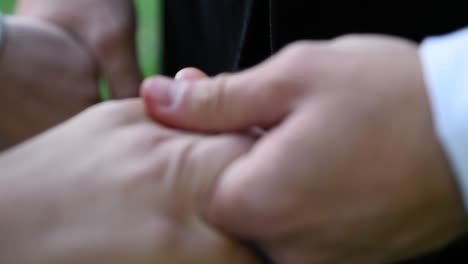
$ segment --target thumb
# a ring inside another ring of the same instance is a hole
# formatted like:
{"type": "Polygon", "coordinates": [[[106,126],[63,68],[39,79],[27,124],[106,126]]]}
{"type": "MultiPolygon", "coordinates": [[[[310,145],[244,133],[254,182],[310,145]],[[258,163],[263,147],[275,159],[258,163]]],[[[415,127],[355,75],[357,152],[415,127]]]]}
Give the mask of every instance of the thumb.
{"type": "Polygon", "coordinates": [[[297,91],[291,86],[281,85],[267,67],[260,66],[257,68],[236,74],[226,74],[211,78],[196,80],[174,80],[163,77],[154,77],[144,81],[141,92],[148,112],[155,119],[168,125],[184,129],[209,132],[217,132],[248,129],[255,126],[269,127],[279,122],[290,112],[292,100],[297,97],[297,91]]]}

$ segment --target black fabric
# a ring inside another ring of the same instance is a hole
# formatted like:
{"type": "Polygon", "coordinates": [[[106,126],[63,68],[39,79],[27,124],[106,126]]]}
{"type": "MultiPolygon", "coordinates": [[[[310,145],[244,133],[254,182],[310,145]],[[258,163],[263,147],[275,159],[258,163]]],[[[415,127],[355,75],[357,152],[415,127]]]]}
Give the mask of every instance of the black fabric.
{"type": "Polygon", "coordinates": [[[165,31],[164,38],[165,40],[163,58],[164,58],[163,69],[166,74],[172,75],[182,67],[191,66],[199,67],[211,75],[222,71],[231,71],[235,69],[239,62],[240,58],[240,52],[243,48],[243,40],[245,37],[252,8],[252,0],[170,0],[165,2],[165,31]]]}
{"type": "MultiPolygon", "coordinates": [[[[173,75],[181,68],[191,66],[199,67],[211,75],[227,71],[234,71],[255,65],[291,42],[301,39],[328,39],[350,33],[376,33],[396,35],[419,41],[427,36],[447,33],[468,25],[468,0],[394,0],[390,1],[362,0],[347,1],[343,0],[274,0],[270,1],[266,0],[167,0],[165,4],[165,31],[163,72],[168,75],[173,75]]],[[[464,238],[430,255],[406,262],[408,264],[468,263],[468,238],[464,238]]]]}
{"type": "Polygon", "coordinates": [[[201,68],[211,75],[226,71],[232,71],[249,67],[261,61],[290,42],[301,39],[327,39],[349,33],[380,33],[401,36],[417,41],[427,36],[446,33],[468,25],[468,0],[394,0],[390,1],[360,0],[347,1],[339,0],[272,0],[270,5],[268,0],[171,0],[165,2],[165,41],[163,70],[165,74],[172,75],[182,67],[193,66],[201,68]]]}
{"type": "Polygon", "coordinates": [[[302,1],[298,0],[280,1],[273,1],[273,19],[275,36],[275,47],[280,47],[292,41],[300,39],[327,39],[348,33],[380,33],[396,35],[419,41],[424,37],[448,32],[468,25],[468,0],[395,0],[389,1],[367,0],[354,0],[350,1],[336,0],[318,0],[302,1]]]}

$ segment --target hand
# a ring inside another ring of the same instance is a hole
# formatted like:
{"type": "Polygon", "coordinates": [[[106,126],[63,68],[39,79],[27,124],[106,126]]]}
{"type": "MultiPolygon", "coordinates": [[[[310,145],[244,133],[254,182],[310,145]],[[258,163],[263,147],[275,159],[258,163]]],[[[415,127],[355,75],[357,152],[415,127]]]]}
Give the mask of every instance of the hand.
{"type": "Polygon", "coordinates": [[[9,17],[7,21],[8,29],[8,36],[5,50],[1,57],[0,76],[2,82],[0,112],[2,122],[0,129],[1,147],[9,147],[67,119],[93,104],[98,102],[99,98],[97,83],[97,70],[94,66],[93,59],[81,45],[77,44],[71,36],[56,26],[29,18],[9,17]]]}
{"type": "Polygon", "coordinates": [[[7,21],[8,27],[8,35],[5,49],[0,59],[0,78],[2,85],[0,92],[0,136],[1,142],[0,149],[11,146],[63,121],[71,116],[76,114],[99,100],[97,84],[97,72],[91,57],[82,46],[76,43],[73,38],[58,27],[29,18],[9,17],[7,21]]]}
{"type": "Polygon", "coordinates": [[[140,99],[99,104],[75,118],[1,155],[0,160],[0,263],[70,264],[77,263],[101,264],[106,263],[120,264],[189,263],[256,263],[247,250],[208,225],[201,216],[211,195],[212,187],[221,171],[249,148],[252,143],[250,139],[239,135],[204,136],[171,130],[154,123],[146,117],[140,99]]]}
{"type": "Polygon", "coordinates": [[[245,129],[256,126],[270,129],[251,151],[226,169],[220,178],[207,217],[214,223],[236,236],[257,241],[276,263],[386,263],[407,258],[438,248],[462,233],[466,228],[466,217],[452,173],[433,129],[432,119],[416,45],[403,40],[386,37],[362,36],[358,37],[345,37],[329,42],[305,42],[294,44],[267,62],[253,69],[237,74],[229,74],[199,81],[172,81],[160,77],[146,80],[142,91],[148,110],[154,118],[170,125],[188,129],[216,132],[245,129]]]}
{"type": "Polygon", "coordinates": [[[138,87],[141,80],[141,76],[137,60],[135,42],[135,8],[132,0],[82,0],[78,1],[72,0],[19,0],[17,6],[17,14],[35,17],[58,25],[73,35],[85,46],[90,50],[97,61],[112,90],[114,98],[124,98],[138,95],[138,87]]]}

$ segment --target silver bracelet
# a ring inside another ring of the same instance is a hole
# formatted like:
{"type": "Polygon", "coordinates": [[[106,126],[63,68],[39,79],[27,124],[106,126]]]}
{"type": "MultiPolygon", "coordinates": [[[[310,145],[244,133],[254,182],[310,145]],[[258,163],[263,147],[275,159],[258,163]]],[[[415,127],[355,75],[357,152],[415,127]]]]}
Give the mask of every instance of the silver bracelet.
{"type": "Polygon", "coordinates": [[[0,11],[0,58],[2,57],[6,47],[8,34],[7,34],[8,32],[7,31],[8,29],[6,21],[6,16],[2,13],[0,11]]]}

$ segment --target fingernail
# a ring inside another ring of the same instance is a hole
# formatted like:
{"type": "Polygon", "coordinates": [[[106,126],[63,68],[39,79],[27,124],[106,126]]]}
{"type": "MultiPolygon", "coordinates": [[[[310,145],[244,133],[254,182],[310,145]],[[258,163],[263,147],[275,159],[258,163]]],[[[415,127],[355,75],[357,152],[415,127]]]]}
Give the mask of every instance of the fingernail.
{"type": "Polygon", "coordinates": [[[150,97],[153,105],[160,108],[169,108],[177,106],[181,100],[184,90],[186,90],[188,83],[184,81],[175,81],[169,78],[165,77],[157,77],[146,80],[143,85],[143,89],[145,94],[150,97]]]}
{"type": "Polygon", "coordinates": [[[143,85],[143,88],[145,95],[149,96],[153,104],[158,106],[167,107],[172,104],[171,92],[170,92],[172,85],[172,80],[168,78],[164,77],[156,77],[146,80],[143,85]]]}

